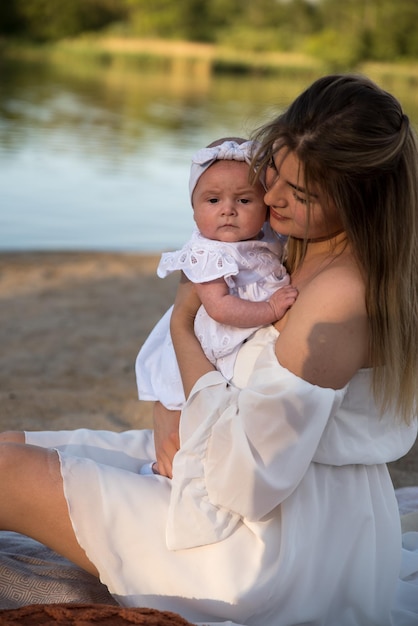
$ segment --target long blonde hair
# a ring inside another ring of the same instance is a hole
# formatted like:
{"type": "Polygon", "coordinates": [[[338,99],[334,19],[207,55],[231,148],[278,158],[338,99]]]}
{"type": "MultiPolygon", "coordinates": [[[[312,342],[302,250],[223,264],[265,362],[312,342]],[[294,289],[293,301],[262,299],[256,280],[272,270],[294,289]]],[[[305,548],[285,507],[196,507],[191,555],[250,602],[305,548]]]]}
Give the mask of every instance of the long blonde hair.
{"type": "MultiPolygon", "coordinates": [[[[315,181],[333,202],[340,214],[347,236],[364,276],[366,291],[366,302],[370,331],[370,352],[373,368],[373,392],[382,409],[393,407],[399,417],[408,422],[418,413],[418,159],[417,140],[407,117],[396,99],[365,77],[347,74],[326,76],[316,81],[296,99],[284,113],[257,131],[254,136],[261,145],[254,159],[256,175],[262,177],[269,160],[283,146],[294,152],[303,165],[306,188],[315,181]]],[[[291,239],[289,243],[289,263],[293,268],[303,260],[305,243],[291,239]]]]}

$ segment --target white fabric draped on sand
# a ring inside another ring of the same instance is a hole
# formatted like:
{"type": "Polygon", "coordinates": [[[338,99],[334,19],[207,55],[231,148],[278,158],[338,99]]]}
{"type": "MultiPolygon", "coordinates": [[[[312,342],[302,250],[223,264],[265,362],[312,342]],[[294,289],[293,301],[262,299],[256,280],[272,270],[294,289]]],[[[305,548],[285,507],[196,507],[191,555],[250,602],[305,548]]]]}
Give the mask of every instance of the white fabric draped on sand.
{"type": "Polygon", "coordinates": [[[181,421],[181,449],[175,458],[173,482],[158,476],[139,476],[137,472],[142,463],[155,459],[151,431],[132,431],[121,434],[89,430],[28,433],[27,442],[58,448],[69,509],[78,539],[116,600],[126,606],[140,605],[177,612],[193,623],[232,622],[249,626],[291,626],[304,623],[326,626],[359,626],[360,614],[363,626],[416,626],[418,619],[418,533],[405,533],[402,555],[399,511],[386,464],[404,455],[416,439],[416,425],[409,428],[398,424],[390,414],[380,416],[370,396],[370,372],[362,369],[344,389],[337,391],[315,387],[296,377],[278,363],[273,350],[277,332],[271,327],[257,332],[238,354],[237,377],[243,390],[227,384],[217,371],[200,378],[192,392],[181,421]],[[399,570],[401,576],[395,601],[399,570]]]}
{"type": "MultiPolygon", "coordinates": [[[[13,609],[32,604],[43,604],[69,602],[74,603],[117,604],[105,586],[98,580],[43,545],[27,537],[11,532],[0,532],[0,610],[13,609]]],[[[416,596],[418,592],[418,486],[398,489],[396,493],[401,515],[416,514],[416,532],[410,532],[403,535],[403,551],[401,572],[397,603],[397,607],[394,611],[394,626],[411,626],[418,623],[417,616],[416,596]]],[[[217,622],[217,626],[234,626],[232,622],[217,622]]],[[[212,626],[207,621],[206,626],[212,626]]]]}

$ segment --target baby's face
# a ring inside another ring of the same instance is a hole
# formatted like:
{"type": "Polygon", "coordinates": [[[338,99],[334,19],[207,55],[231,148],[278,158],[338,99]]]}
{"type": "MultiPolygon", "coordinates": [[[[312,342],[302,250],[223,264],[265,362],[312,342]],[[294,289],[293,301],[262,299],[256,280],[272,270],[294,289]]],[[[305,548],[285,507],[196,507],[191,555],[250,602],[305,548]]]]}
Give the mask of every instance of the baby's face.
{"type": "Polygon", "coordinates": [[[225,242],[235,242],[255,238],[259,233],[266,219],[267,208],[264,202],[264,190],[260,184],[253,186],[248,182],[249,166],[246,162],[227,160],[219,160],[209,167],[199,179],[193,193],[192,199],[195,223],[204,237],[225,242]]]}

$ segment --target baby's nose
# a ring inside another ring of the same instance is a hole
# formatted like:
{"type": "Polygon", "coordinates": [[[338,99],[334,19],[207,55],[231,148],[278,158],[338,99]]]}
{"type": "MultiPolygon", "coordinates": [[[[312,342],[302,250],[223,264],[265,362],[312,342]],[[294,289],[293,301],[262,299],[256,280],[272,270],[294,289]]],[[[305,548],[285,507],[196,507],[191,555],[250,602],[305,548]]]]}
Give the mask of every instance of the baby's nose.
{"type": "Polygon", "coordinates": [[[222,213],[225,214],[232,214],[236,212],[236,208],[235,203],[231,200],[225,200],[222,205],[222,213]]]}

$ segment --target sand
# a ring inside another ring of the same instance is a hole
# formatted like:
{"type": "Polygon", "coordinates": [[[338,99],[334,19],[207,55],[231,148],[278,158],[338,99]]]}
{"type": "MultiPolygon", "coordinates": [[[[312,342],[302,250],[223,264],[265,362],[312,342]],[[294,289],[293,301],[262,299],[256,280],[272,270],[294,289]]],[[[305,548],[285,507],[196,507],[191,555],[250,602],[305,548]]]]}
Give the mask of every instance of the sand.
{"type": "MultiPolygon", "coordinates": [[[[151,426],[151,405],[137,399],[134,366],[137,351],[151,329],[173,300],[178,279],[175,275],[163,280],[155,276],[159,256],[127,253],[52,253],[0,253],[0,429],[41,429],[103,428],[117,431],[151,426]]],[[[418,485],[418,443],[402,460],[389,464],[395,487],[418,485]]]]}

